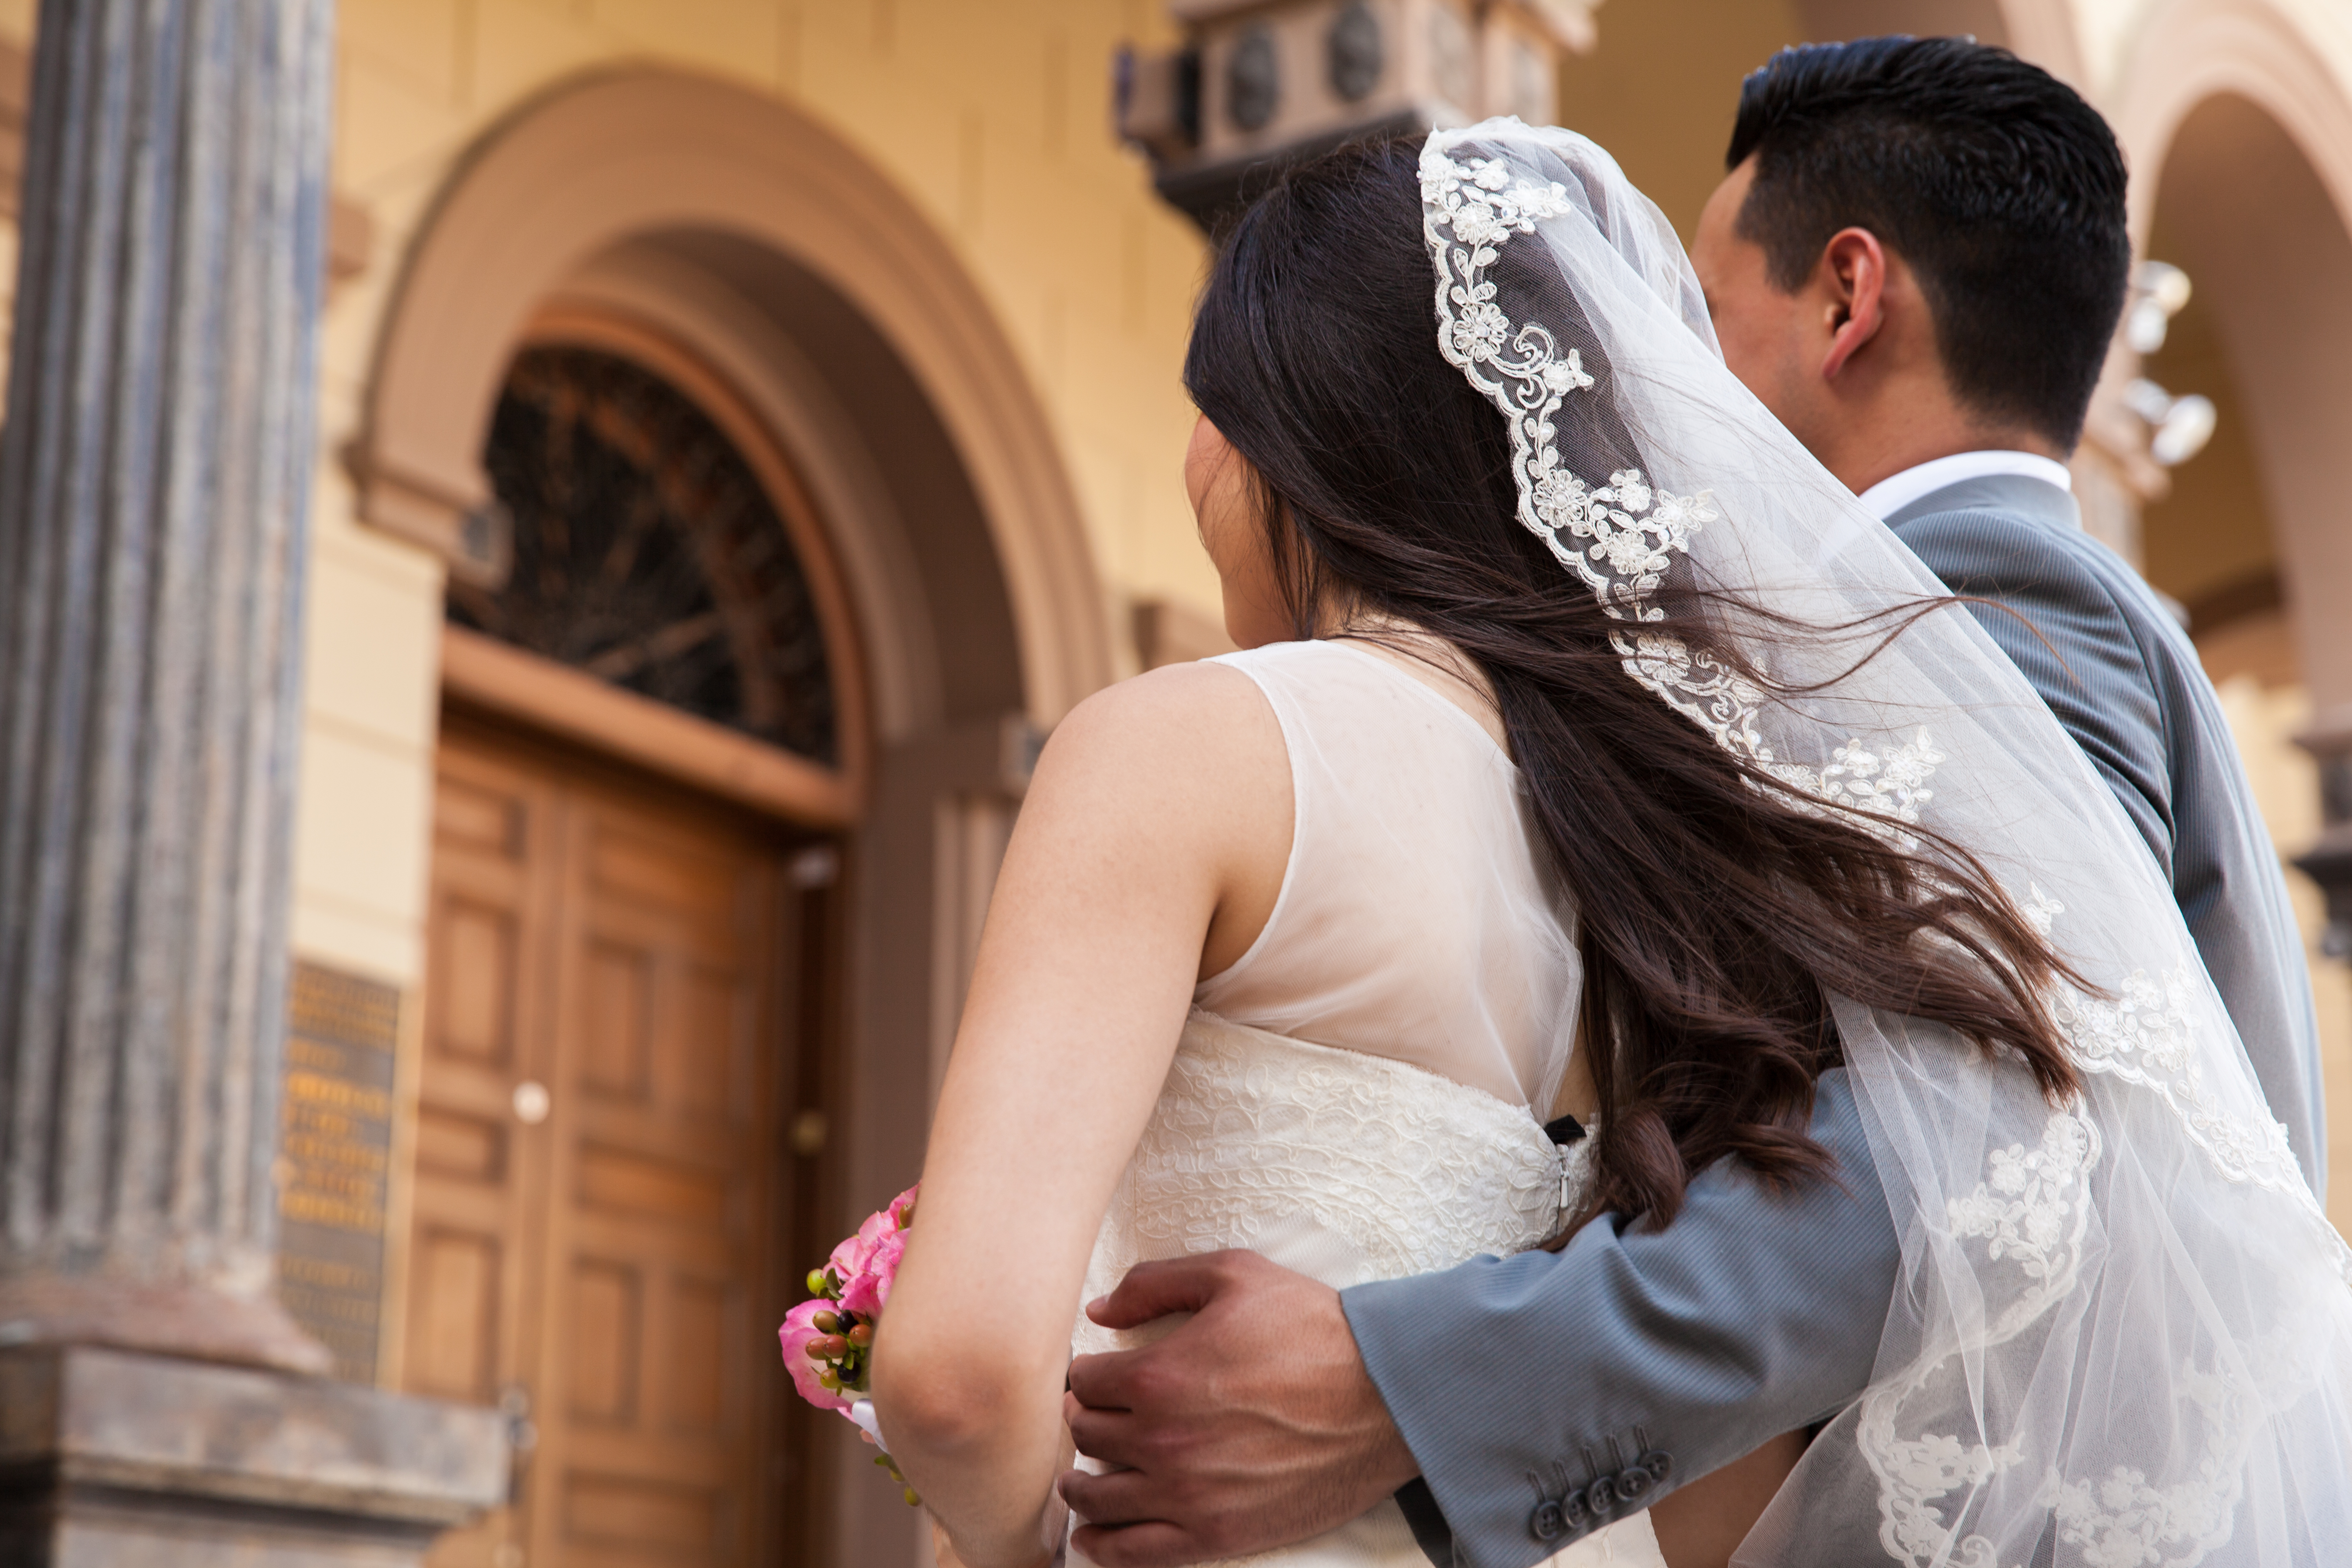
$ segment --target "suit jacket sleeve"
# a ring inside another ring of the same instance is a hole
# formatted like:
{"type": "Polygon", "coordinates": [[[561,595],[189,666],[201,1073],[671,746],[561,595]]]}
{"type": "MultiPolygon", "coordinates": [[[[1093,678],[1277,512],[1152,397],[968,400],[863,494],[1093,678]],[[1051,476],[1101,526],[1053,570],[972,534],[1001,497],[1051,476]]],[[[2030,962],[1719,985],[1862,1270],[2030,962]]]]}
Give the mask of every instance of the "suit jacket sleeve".
{"type": "Polygon", "coordinates": [[[2170,716],[2134,630],[2134,616],[2117,604],[2108,585],[2071,551],[2033,523],[1983,510],[1926,515],[1901,524],[1897,535],[1954,594],[1979,597],[1968,606],[1992,640],[2010,657],[2090,760],[2143,836],[2168,882],[2175,879],[2176,827],[2170,760],[2170,716]]]}
{"type": "MultiPolygon", "coordinates": [[[[1452,1536],[1452,1561],[1470,1568],[1528,1568],[1605,1521],[1561,1505],[1599,1480],[1661,1455],[1664,1474],[1643,1500],[1737,1459],[1773,1436],[1822,1420],[1858,1395],[1870,1378],[1900,1266],[1900,1248],[1843,1069],[1821,1078],[1811,1131],[1837,1160],[1842,1177],[1774,1194],[1729,1161],[1699,1173],[1680,1215],[1662,1232],[1601,1216],[1559,1252],[1478,1258],[1448,1271],[1354,1287],[1340,1299],[1369,1372],[1423,1470],[1423,1482],[1452,1536]]],[[[1418,1532],[1435,1562],[1448,1557],[1423,1499],[1418,1532]]]]}

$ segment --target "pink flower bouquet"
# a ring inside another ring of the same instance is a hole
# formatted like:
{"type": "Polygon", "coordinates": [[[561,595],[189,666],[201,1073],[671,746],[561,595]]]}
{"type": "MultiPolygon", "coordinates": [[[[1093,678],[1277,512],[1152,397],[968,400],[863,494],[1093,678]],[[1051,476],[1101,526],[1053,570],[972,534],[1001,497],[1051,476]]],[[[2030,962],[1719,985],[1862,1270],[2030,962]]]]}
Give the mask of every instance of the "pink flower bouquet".
{"type": "MultiPolygon", "coordinates": [[[[778,1331],[782,1355],[799,1394],[813,1405],[836,1411],[860,1427],[866,1441],[881,1447],[870,1401],[861,1398],[870,1387],[871,1350],[876,1323],[886,1302],[905,1249],[907,1231],[912,1219],[919,1183],[866,1220],[856,1233],[837,1246],[825,1265],[807,1276],[812,1298],[793,1308],[778,1331]]],[[[910,1506],[919,1501],[885,1450],[875,1461],[898,1479],[910,1506]]]]}

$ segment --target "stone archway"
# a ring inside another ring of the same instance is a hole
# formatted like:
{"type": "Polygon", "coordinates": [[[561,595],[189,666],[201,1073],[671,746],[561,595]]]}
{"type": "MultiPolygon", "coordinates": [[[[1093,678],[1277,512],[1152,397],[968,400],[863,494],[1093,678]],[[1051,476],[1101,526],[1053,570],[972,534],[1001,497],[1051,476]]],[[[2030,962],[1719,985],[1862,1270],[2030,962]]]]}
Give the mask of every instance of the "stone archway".
{"type": "MultiPolygon", "coordinates": [[[[2149,509],[2150,528],[2172,533],[2149,567],[2208,591],[2192,614],[2242,588],[2234,624],[2215,616],[2200,645],[2223,676],[2242,666],[2248,679],[2225,685],[2223,697],[2274,836],[2326,893],[2329,953],[2352,931],[2352,630],[2336,606],[2352,586],[2352,535],[2343,528],[2341,497],[2352,489],[2352,450],[2342,439],[2352,408],[2342,374],[2352,339],[2352,57],[2307,34],[2270,0],[2184,0],[2154,15],[2124,67],[2107,107],[2135,173],[2130,194],[2134,237],[2141,252],[2185,267],[2195,282],[2189,344],[2168,345],[2152,366],[2161,379],[2177,355],[2203,356],[2219,401],[2242,428],[2218,435],[2200,474],[2186,469],[2177,500],[2149,509]],[[2224,475],[2235,469],[2245,493],[2230,495],[2224,475]]],[[[2313,952],[2313,974],[2334,1125],[2352,1124],[2352,993],[2342,967],[2313,952]]],[[[2352,1166],[2339,1146],[2331,1163],[2332,1215],[2352,1222],[2352,1166]]],[[[2316,897],[2296,891],[2307,930],[2322,923],[2316,897]]]]}
{"type": "MultiPolygon", "coordinates": [[[[2144,247],[2159,208],[2195,218],[2168,223],[2167,237],[2211,313],[2245,413],[2276,536],[2281,572],[2294,597],[2319,605],[2352,584],[2352,537],[2341,526],[2341,496],[2352,492],[2352,454],[2340,437],[2352,413],[2341,370],[2352,350],[2352,101],[2314,43],[2261,0],[2191,0],[2159,16],[2141,40],[2117,98],[2115,118],[2136,174],[2131,195],[2134,232],[2144,247]]],[[[2322,727],[2335,711],[2352,712],[2352,625],[2333,615],[2295,616],[2298,660],[2322,727]]]]}
{"type": "MultiPolygon", "coordinates": [[[[658,338],[711,374],[787,456],[820,518],[856,633],[874,745],[843,845],[846,910],[835,995],[815,998],[831,1047],[824,1088],[793,1126],[824,1226],[876,1205],[917,1175],[934,1080],[1034,735],[1114,675],[1110,624],[1061,453],[1007,339],[947,243],[883,174],[836,135],[785,105],[725,82],[650,70],[577,79],[526,105],[484,136],[423,224],[381,331],[361,433],[346,450],[364,520],[465,563],[467,521],[491,500],[479,453],[514,351],[547,334],[658,338]]],[[[912,1516],[886,1490],[800,1479],[829,1515],[806,1540],[812,1561],[913,1561],[912,1516]]],[[[856,1463],[848,1428],[822,1425],[837,1468],[856,1463]]]]}
{"type": "MultiPolygon", "coordinates": [[[[866,432],[891,458],[913,460],[967,493],[922,495],[902,515],[913,528],[947,509],[981,526],[1009,606],[1021,707],[1045,724],[1113,675],[1110,631],[1074,496],[1044,414],[984,301],[943,240],[882,174],[833,133],[788,106],[730,83],[663,71],[594,77],[557,89],[508,118],[459,172],[422,233],[383,330],[362,430],[349,452],[366,520],[453,554],[467,515],[489,500],[478,447],[506,358],[544,301],[614,250],[652,246],[820,337],[828,379],[887,403],[912,390],[903,429],[866,432]]],[[[925,554],[946,539],[909,540],[935,613],[954,614],[966,562],[932,563],[925,554]]],[[[963,647],[943,662],[965,668],[976,650],[963,647]]]]}

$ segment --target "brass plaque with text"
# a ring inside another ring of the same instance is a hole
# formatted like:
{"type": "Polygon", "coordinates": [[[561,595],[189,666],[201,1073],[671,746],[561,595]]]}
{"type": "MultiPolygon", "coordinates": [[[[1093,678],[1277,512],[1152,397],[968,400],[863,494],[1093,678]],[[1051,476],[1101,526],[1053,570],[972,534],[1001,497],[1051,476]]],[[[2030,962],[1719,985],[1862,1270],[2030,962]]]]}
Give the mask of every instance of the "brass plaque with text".
{"type": "Polygon", "coordinates": [[[396,988],[297,961],[291,976],[278,1172],[278,1295],[290,1314],[333,1352],[337,1377],[373,1383],[377,1372],[400,991],[396,988]]]}

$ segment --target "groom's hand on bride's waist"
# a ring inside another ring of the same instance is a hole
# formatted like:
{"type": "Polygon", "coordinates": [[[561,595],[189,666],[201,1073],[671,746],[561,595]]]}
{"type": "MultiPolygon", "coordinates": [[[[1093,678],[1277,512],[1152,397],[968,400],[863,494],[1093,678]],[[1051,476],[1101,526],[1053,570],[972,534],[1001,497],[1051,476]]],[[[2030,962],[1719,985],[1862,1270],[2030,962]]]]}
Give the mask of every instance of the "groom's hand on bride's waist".
{"type": "Polygon", "coordinates": [[[1080,1520],[1076,1546],[1103,1568],[1162,1568],[1269,1549],[1315,1535],[1363,1513],[1413,1479],[1419,1470],[1365,1370],[1336,1290],[1242,1250],[1138,1265],[1111,1295],[1088,1305],[1088,1317],[1108,1329],[1131,1329],[1176,1312],[1194,1315],[1165,1338],[1139,1351],[1076,1357],[1071,1364],[1066,1413],[1078,1452],[1117,1468],[1102,1476],[1072,1469],[1062,1478],[1062,1493],[1080,1520]]]}

